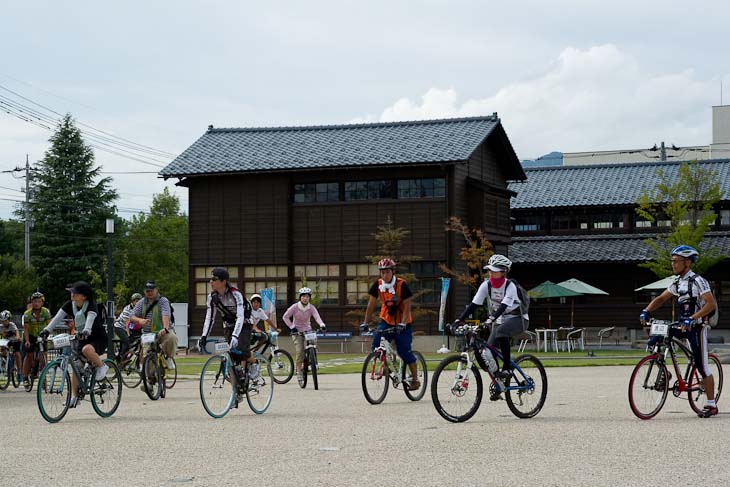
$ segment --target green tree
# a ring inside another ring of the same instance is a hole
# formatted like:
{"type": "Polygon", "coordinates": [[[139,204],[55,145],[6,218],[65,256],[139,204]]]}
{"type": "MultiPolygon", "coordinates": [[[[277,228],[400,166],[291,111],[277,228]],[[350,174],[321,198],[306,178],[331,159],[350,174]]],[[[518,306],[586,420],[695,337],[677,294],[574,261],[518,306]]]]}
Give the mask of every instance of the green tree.
{"type": "Polygon", "coordinates": [[[35,286],[36,278],[33,269],[26,269],[24,259],[7,254],[0,256],[0,310],[7,309],[16,312],[23,311],[29,297],[35,290],[35,286]]]}
{"type": "Polygon", "coordinates": [[[100,273],[106,252],[105,220],[114,214],[117,192],[110,188],[111,178],[100,178],[100,167],[96,166],[92,149],[84,141],[72,117],[66,114],[50,139],[51,146],[33,170],[30,199],[30,213],[33,224],[31,235],[31,259],[37,273],[40,287],[50,302],[57,305],[66,299],[65,285],[79,279],[87,279],[90,268],[100,273]]]}
{"type": "Polygon", "coordinates": [[[126,260],[124,272],[127,289],[131,292],[141,292],[145,281],[151,279],[155,280],[161,293],[173,302],[188,302],[188,219],[181,211],[179,199],[165,188],[163,192],[155,195],[148,215],[142,214],[133,216],[129,224],[129,228],[125,237],[122,251],[126,260]]]}
{"type": "Polygon", "coordinates": [[[701,273],[726,257],[719,254],[717,250],[704,244],[703,239],[705,234],[718,218],[713,208],[722,197],[718,173],[710,167],[693,161],[679,166],[677,179],[673,181],[660,168],[657,172],[658,182],[654,190],[644,192],[637,202],[637,214],[649,221],[670,220],[671,230],[667,233],[645,241],[652,251],[653,259],[639,265],[651,270],[659,277],[665,277],[672,274],[669,251],[674,247],[682,244],[692,246],[700,250],[700,258],[693,267],[696,273],[701,273]]]}
{"type": "Polygon", "coordinates": [[[24,259],[24,222],[13,220],[0,220],[0,255],[11,255],[17,258],[24,259]]]}
{"type": "Polygon", "coordinates": [[[494,254],[493,247],[491,243],[480,229],[476,228],[470,228],[462,222],[460,218],[452,216],[447,221],[445,227],[446,231],[458,233],[465,239],[466,246],[462,247],[459,253],[460,260],[466,265],[466,271],[463,272],[450,268],[444,264],[440,264],[440,268],[447,274],[455,278],[461,283],[471,287],[476,290],[486,276],[483,268],[487,264],[490,257],[494,254]]]}

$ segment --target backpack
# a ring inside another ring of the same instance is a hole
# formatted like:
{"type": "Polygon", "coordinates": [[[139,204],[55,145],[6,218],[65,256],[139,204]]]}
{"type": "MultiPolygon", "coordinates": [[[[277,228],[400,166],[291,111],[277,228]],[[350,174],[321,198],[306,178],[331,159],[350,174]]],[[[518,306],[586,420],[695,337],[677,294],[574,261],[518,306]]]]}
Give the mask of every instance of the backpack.
{"type": "MultiPolygon", "coordinates": [[[[529,315],[530,297],[528,293],[516,280],[512,279],[506,279],[505,286],[507,286],[511,283],[515,285],[518,297],[520,301],[520,314],[523,316],[527,314],[529,315]]],[[[491,285],[488,280],[488,290],[490,299],[491,301],[491,285]]]]}
{"type": "Polygon", "coordinates": [[[174,308],[170,302],[170,326],[174,326],[175,323],[174,308]]]}
{"type": "MultiPolygon", "coordinates": [[[[717,305],[716,309],[706,316],[707,320],[707,325],[712,328],[716,327],[719,321],[719,311],[717,305]]],[[[697,308],[697,298],[692,296],[692,287],[697,276],[696,274],[688,279],[688,286],[687,290],[688,294],[693,301],[694,306],[696,312],[697,308]]],[[[675,281],[675,285],[678,295],[679,293],[679,280],[675,281]]],[[[712,293],[712,290],[709,291],[712,293]]]]}

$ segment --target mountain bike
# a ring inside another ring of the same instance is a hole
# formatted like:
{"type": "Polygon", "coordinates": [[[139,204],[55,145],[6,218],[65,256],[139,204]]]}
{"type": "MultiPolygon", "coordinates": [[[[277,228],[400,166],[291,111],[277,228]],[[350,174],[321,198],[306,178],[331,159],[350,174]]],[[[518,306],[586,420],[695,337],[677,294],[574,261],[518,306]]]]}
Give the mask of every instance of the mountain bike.
{"type": "Polygon", "coordinates": [[[396,330],[385,330],[380,332],[373,331],[382,335],[379,346],[367,356],[363,364],[361,375],[362,390],[367,401],[372,404],[381,404],[386,397],[391,381],[394,388],[399,389],[402,385],[405,394],[411,401],[418,401],[423,398],[427,389],[428,374],[425,359],[419,351],[412,351],[416,357],[417,371],[417,379],[420,383],[420,389],[411,391],[410,386],[413,378],[410,369],[392,347],[390,341],[395,339],[396,330]]]}
{"type": "Polygon", "coordinates": [[[291,380],[295,371],[293,358],[289,352],[278,347],[278,332],[273,331],[268,335],[266,344],[263,353],[270,362],[273,373],[273,380],[278,384],[285,384],[291,380]]]}
{"type": "Polygon", "coordinates": [[[175,385],[177,377],[177,365],[173,357],[171,357],[175,365],[175,369],[169,369],[166,364],[167,357],[163,350],[159,347],[159,342],[155,333],[143,333],[141,337],[142,346],[149,345],[149,349],[145,354],[142,372],[142,378],[144,385],[144,389],[148,397],[152,400],[156,400],[166,395],[165,389],[171,389],[175,385]]]}
{"type": "Polygon", "coordinates": [[[47,422],[54,423],[60,421],[66,414],[70,406],[71,390],[72,384],[68,366],[79,382],[78,401],[82,401],[85,395],[89,395],[94,410],[100,417],[108,417],[114,414],[120,404],[122,392],[122,386],[120,373],[114,361],[108,358],[102,362],[109,367],[106,376],[100,380],[96,380],[96,367],[89,363],[78,349],[78,342],[75,335],[61,334],[53,337],[53,344],[55,349],[70,349],[70,354],[62,354],[56,359],[47,364],[39,376],[37,391],[37,402],[41,415],[47,422]]]}
{"type": "MultiPolygon", "coordinates": [[[[142,356],[142,350],[141,335],[130,336],[129,349],[125,355],[118,364],[124,386],[131,388],[135,388],[142,382],[141,367],[140,361],[142,356]]],[[[115,350],[115,356],[118,356],[118,351],[115,350]]],[[[115,346],[118,346],[118,342],[115,342],[115,346]]]]}
{"type": "Polygon", "coordinates": [[[311,372],[312,382],[315,390],[318,390],[318,380],[317,373],[319,367],[317,353],[317,332],[312,330],[304,332],[298,333],[304,337],[305,341],[304,360],[302,369],[297,378],[300,388],[306,388],[308,377],[308,371],[311,372]]]}
{"type": "Polygon", "coordinates": [[[17,388],[19,384],[17,375],[18,371],[15,361],[15,351],[10,349],[11,340],[4,339],[0,339],[0,390],[6,390],[12,381],[13,387],[17,388]]]}
{"type": "Polygon", "coordinates": [[[538,358],[529,354],[520,355],[510,362],[512,369],[510,377],[503,381],[497,379],[489,370],[482,353],[487,349],[498,361],[504,361],[498,349],[488,344],[486,340],[479,337],[479,331],[485,325],[461,325],[454,327],[446,325],[454,333],[463,333],[465,340],[465,348],[462,353],[450,356],[441,361],[434,372],[431,390],[432,401],[438,413],[445,419],[452,422],[465,422],[477,412],[483,396],[483,385],[478,366],[490,377],[490,400],[495,401],[501,400],[503,395],[511,412],[519,418],[531,418],[539,413],[545,402],[548,389],[548,382],[544,367],[538,358]]]}
{"type": "Polygon", "coordinates": [[[39,336],[37,340],[37,345],[34,350],[32,356],[32,365],[29,372],[29,376],[24,378],[24,388],[27,393],[32,391],[35,379],[39,377],[39,372],[45,368],[46,364],[46,350],[47,346],[46,341],[39,336]]]}
{"type": "Polygon", "coordinates": [[[237,408],[244,394],[252,411],[257,414],[263,414],[271,405],[274,389],[274,383],[272,369],[268,359],[259,353],[254,353],[259,373],[254,373],[254,367],[246,361],[242,367],[234,361],[232,357],[229,344],[225,342],[219,342],[214,345],[216,354],[209,359],[202,368],[199,384],[200,397],[204,408],[210,416],[217,419],[224,417],[233,407],[237,408]]]}
{"type": "MultiPolygon", "coordinates": [[[[702,377],[696,366],[692,352],[683,340],[673,337],[669,337],[670,329],[681,329],[678,322],[671,323],[659,320],[649,321],[651,340],[651,353],[640,360],[632,372],[629,383],[628,397],[631,410],[640,419],[650,419],[657,415],[664,405],[669,391],[676,397],[681,397],[686,391],[690,406],[695,413],[702,412],[707,398],[702,377]],[[668,357],[677,378],[672,384],[672,374],[667,365],[668,357]]],[[[708,354],[709,367],[715,382],[715,401],[719,401],[723,384],[723,370],[719,358],[714,354],[708,354]]]]}

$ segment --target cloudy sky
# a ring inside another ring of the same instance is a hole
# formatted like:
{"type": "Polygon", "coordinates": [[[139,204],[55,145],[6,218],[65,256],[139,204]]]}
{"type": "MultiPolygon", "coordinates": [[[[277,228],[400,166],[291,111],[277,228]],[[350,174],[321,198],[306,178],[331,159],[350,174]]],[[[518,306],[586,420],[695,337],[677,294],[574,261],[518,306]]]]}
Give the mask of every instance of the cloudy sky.
{"type": "MultiPolygon", "coordinates": [[[[0,34],[0,102],[31,107],[51,120],[55,113],[72,113],[101,146],[145,162],[97,150],[97,161],[112,178],[121,195],[118,205],[123,216],[149,208],[154,193],[169,185],[187,206],[187,191],[157,178],[155,172],[199,137],[208,126],[267,126],[400,120],[479,115],[498,112],[520,159],[530,159],[554,150],[565,152],[649,147],[662,141],[679,146],[708,144],[711,140],[711,106],[720,104],[720,85],[725,80],[725,103],[730,102],[730,42],[727,35],[730,2],[623,1],[593,2],[583,0],[502,2],[490,1],[298,1],[250,2],[230,0],[147,2],[49,1],[15,2],[3,0],[0,34]]],[[[48,146],[49,131],[0,110],[0,171],[41,159],[48,146]]],[[[23,182],[8,173],[0,173],[0,218],[8,218],[23,182]]]]}

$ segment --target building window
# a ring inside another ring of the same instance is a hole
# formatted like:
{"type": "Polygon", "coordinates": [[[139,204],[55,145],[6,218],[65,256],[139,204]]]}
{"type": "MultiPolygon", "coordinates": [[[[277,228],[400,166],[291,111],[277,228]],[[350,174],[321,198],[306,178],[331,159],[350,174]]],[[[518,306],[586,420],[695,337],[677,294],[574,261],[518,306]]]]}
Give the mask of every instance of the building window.
{"type": "Polygon", "coordinates": [[[410,179],[398,180],[397,184],[398,190],[398,199],[404,199],[433,198],[441,198],[445,197],[445,179],[441,178],[426,178],[422,179],[410,179]]]}
{"type": "Polygon", "coordinates": [[[720,225],[726,226],[730,225],[730,209],[725,209],[727,210],[720,210],[720,225]]]}
{"type": "MultiPolygon", "coordinates": [[[[333,280],[306,280],[306,286],[313,290],[313,299],[318,299],[320,305],[337,305],[339,302],[339,281],[333,280]]],[[[297,291],[305,285],[303,280],[297,280],[295,284],[297,291]]]]}
{"type": "Polygon", "coordinates": [[[552,230],[569,230],[588,229],[588,217],[585,215],[555,215],[552,220],[552,230]]]}
{"type": "Polygon", "coordinates": [[[334,305],[339,304],[339,284],[340,266],[336,264],[318,264],[314,265],[294,265],[294,274],[297,279],[295,287],[297,291],[303,286],[306,280],[306,286],[311,288],[318,299],[321,305],[334,305]]]}
{"type": "Polygon", "coordinates": [[[623,228],[624,224],[623,219],[623,214],[598,214],[593,216],[592,220],[594,229],[604,229],[623,228]]]}
{"type": "Polygon", "coordinates": [[[332,183],[316,183],[294,184],[294,203],[300,203],[322,202],[333,201],[339,201],[339,183],[336,182],[332,183]]]}
{"type": "Polygon", "coordinates": [[[524,215],[516,217],[514,226],[513,231],[518,232],[531,232],[540,231],[544,229],[545,223],[545,217],[541,215],[524,215]]]}
{"type": "MultiPolygon", "coordinates": [[[[206,306],[207,302],[207,296],[212,290],[209,280],[213,269],[219,266],[212,266],[204,267],[194,267],[195,303],[196,306],[206,306]]],[[[238,273],[238,267],[234,266],[229,267],[222,267],[229,271],[230,286],[237,287],[238,273]]]]}
{"type": "Polygon", "coordinates": [[[634,224],[635,228],[648,228],[652,227],[653,223],[652,221],[648,220],[643,217],[639,216],[635,216],[635,222],[634,224]]]}
{"type": "Polygon", "coordinates": [[[247,297],[260,292],[260,290],[269,287],[273,288],[275,303],[278,308],[286,307],[287,303],[287,289],[288,267],[284,265],[267,265],[265,266],[248,266],[244,267],[243,283],[243,291],[247,297]]]}
{"type": "Polygon", "coordinates": [[[362,305],[368,302],[369,290],[373,282],[379,277],[378,265],[365,263],[358,264],[348,264],[345,266],[347,278],[345,282],[346,290],[346,303],[349,305],[362,305]]]}
{"type": "Polygon", "coordinates": [[[436,305],[440,302],[441,284],[440,278],[438,277],[441,273],[437,262],[429,262],[423,261],[421,262],[415,262],[410,264],[410,271],[415,277],[415,281],[409,284],[414,295],[413,300],[414,303],[424,305],[436,305]]]}
{"type": "Polygon", "coordinates": [[[394,198],[394,185],[392,180],[375,180],[371,181],[354,181],[345,183],[345,201],[351,201],[375,199],[390,199],[394,198]]]}

